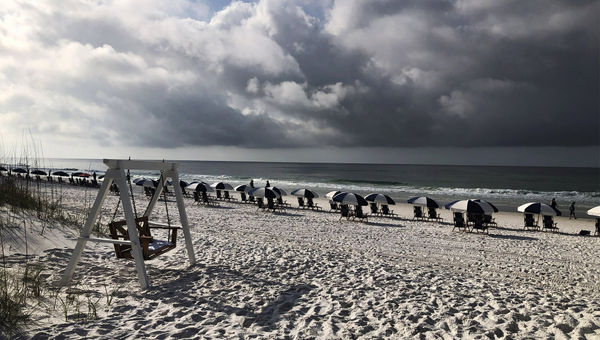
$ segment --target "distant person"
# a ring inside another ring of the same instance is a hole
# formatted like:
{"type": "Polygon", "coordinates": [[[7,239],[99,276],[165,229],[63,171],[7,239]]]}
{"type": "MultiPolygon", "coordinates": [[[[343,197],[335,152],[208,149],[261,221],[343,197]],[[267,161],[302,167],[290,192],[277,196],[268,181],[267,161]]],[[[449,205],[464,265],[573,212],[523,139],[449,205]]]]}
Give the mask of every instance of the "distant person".
{"type": "Polygon", "coordinates": [[[254,188],[254,183],[252,178],[249,184],[250,187],[253,188],[254,188]]]}
{"type": "Polygon", "coordinates": [[[557,208],[557,203],[555,198],[553,198],[550,203],[550,206],[555,209],[557,208]]]}
{"type": "Polygon", "coordinates": [[[574,218],[572,219],[576,219],[575,212],[575,202],[572,202],[569,208],[570,214],[569,219],[574,218]]]}
{"type": "Polygon", "coordinates": [[[266,182],[266,187],[270,187],[270,184],[268,179],[266,182]]]}

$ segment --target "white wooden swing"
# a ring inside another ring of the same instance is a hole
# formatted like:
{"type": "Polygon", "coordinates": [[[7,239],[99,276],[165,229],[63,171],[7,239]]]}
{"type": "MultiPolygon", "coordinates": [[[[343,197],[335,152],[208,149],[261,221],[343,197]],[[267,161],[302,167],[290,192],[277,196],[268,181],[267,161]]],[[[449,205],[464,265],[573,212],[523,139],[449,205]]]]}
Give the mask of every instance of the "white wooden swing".
{"type": "MultiPolygon", "coordinates": [[[[104,159],[104,164],[108,166],[104,179],[99,191],[74,250],[69,263],[62,277],[61,284],[65,285],[69,283],[73,275],[87,241],[106,243],[127,247],[135,262],[139,283],[142,289],[149,288],[149,283],[144,262],[144,251],[138,235],[138,223],[143,220],[147,223],[149,217],[162,192],[165,183],[168,177],[172,181],[179,213],[190,265],[194,265],[196,261],[192,243],[188,220],[184,205],[182,189],[179,184],[178,164],[171,162],[142,161],[130,160],[104,159]],[[118,187],[125,217],[125,221],[121,223],[127,226],[128,239],[122,239],[96,238],[90,237],[92,228],[97,219],[106,196],[113,181],[118,187]],[[156,190],[142,218],[136,218],[129,193],[130,189],[127,186],[125,170],[157,170],[162,173],[156,190]]],[[[160,226],[161,224],[153,223],[160,226]]]]}

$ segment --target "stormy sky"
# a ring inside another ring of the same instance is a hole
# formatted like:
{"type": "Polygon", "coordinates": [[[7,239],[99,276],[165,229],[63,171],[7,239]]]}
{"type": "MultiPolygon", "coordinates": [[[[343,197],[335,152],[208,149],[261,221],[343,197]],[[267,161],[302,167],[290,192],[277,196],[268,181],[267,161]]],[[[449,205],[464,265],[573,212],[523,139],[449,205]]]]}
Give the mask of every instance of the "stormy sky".
{"type": "Polygon", "coordinates": [[[126,156],[121,152],[153,158],[290,160],[284,156],[295,155],[317,161],[333,152],[336,160],[372,161],[373,155],[396,155],[397,162],[425,150],[439,158],[447,150],[458,155],[478,154],[468,150],[488,150],[510,160],[528,153],[522,150],[545,150],[549,160],[556,149],[597,167],[600,156],[599,2],[582,0],[442,0],[337,0],[264,0],[251,2],[163,0],[159,1],[111,0],[2,1],[0,5],[0,132],[4,148],[9,150],[27,134],[38,140],[47,156],[102,158],[106,155],[126,156]]]}

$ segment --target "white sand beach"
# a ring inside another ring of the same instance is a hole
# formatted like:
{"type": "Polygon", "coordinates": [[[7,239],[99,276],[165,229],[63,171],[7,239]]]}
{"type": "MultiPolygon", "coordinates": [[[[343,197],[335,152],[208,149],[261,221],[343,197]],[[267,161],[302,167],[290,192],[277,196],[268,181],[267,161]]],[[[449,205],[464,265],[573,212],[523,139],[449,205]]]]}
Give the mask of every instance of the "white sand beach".
{"type": "MultiPolygon", "coordinates": [[[[96,320],[65,319],[59,307],[51,311],[51,299],[32,308],[35,321],[23,338],[97,338],[108,339],[227,338],[354,339],[393,338],[449,339],[466,338],[514,338],[600,339],[600,238],[576,236],[580,229],[594,230],[593,220],[557,218],[560,233],[524,231],[522,214],[506,212],[495,215],[498,228],[490,228],[489,235],[452,231],[450,211],[441,211],[445,223],[412,221],[412,206],[401,204],[393,207],[399,219],[371,218],[365,223],[339,220],[339,215],[327,212],[291,209],[280,213],[257,212],[255,206],[238,203],[220,203],[219,207],[196,206],[190,198],[186,199],[197,265],[189,267],[182,235],[177,249],[146,263],[151,285],[147,291],[140,290],[132,260],[115,259],[112,244],[88,244],[72,283],[82,294],[99,300],[96,320]],[[114,292],[115,298],[107,304],[108,292],[114,292]]],[[[28,232],[38,254],[28,261],[42,264],[46,286],[55,285],[66,266],[77,235],[49,225],[45,238],[38,237],[33,221],[28,232]]],[[[75,209],[96,196],[94,190],[65,186],[64,202],[75,209]]],[[[15,265],[24,262],[23,249],[17,247],[19,237],[14,237],[13,253],[6,260],[15,265]]],[[[103,208],[102,221],[106,224],[110,219],[118,197],[110,195],[103,208]]],[[[155,220],[166,222],[164,202],[156,205],[155,220]]],[[[174,223],[179,223],[175,203],[169,211],[174,223]]],[[[135,198],[141,211],[147,202],[141,195],[135,198]]],[[[327,200],[316,200],[327,211],[327,200]]],[[[289,202],[296,206],[294,197],[287,197],[289,202]]],[[[18,233],[20,227],[15,226],[11,232],[18,233]]]]}

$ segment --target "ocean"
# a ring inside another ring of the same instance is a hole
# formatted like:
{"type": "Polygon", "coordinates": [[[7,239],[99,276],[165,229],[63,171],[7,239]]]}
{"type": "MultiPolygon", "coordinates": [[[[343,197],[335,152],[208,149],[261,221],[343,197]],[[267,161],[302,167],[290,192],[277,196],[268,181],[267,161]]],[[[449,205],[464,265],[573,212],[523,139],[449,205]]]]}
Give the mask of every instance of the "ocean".
{"type": "MultiPolygon", "coordinates": [[[[224,181],[234,185],[247,184],[252,178],[256,186],[262,186],[268,179],[271,185],[281,187],[289,192],[297,188],[308,188],[314,190],[322,196],[331,190],[349,191],[365,194],[376,192],[384,193],[401,202],[405,202],[410,197],[426,195],[436,199],[439,203],[444,204],[458,199],[479,198],[492,202],[502,211],[516,211],[517,206],[529,202],[539,202],[548,203],[552,198],[556,198],[559,210],[568,215],[568,208],[571,202],[576,201],[576,212],[581,216],[591,207],[600,205],[600,168],[485,166],[375,164],[292,163],[260,162],[185,161],[179,161],[181,177],[185,181],[200,180],[210,183],[224,181]]],[[[106,168],[100,159],[47,159],[40,163],[52,169],[82,170],[103,172],[106,168]]],[[[158,177],[157,173],[137,171],[134,176],[158,177]]]]}

